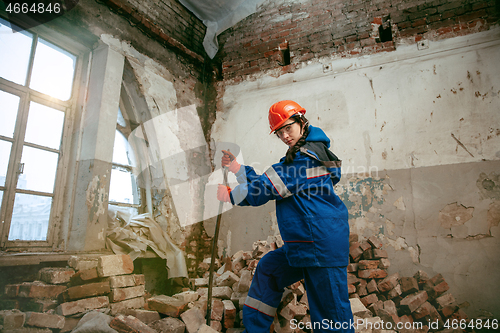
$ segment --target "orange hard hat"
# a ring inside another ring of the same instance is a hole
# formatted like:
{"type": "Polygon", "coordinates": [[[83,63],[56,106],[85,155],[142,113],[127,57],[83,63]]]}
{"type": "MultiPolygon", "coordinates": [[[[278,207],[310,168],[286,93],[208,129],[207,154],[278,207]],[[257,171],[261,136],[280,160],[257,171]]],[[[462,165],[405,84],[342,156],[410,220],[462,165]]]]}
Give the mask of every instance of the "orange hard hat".
{"type": "Polygon", "coordinates": [[[306,113],[306,110],[297,103],[293,101],[289,100],[284,100],[276,103],[271,106],[269,110],[269,122],[271,133],[280,127],[286,120],[295,115],[298,114],[302,115],[306,113]]]}

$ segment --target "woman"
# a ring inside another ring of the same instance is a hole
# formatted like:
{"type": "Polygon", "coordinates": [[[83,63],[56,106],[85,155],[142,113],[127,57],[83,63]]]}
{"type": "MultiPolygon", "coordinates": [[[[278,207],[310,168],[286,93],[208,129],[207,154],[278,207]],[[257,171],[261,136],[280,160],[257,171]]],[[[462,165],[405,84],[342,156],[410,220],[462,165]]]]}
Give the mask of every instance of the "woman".
{"type": "Polygon", "coordinates": [[[243,206],[259,206],[271,200],[276,200],[276,215],[284,246],[265,255],[259,262],[243,310],[243,322],[247,333],[268,333],[285,288],[304,278],[310,310],[312,326],[315,333],[335,331],[354,332],[352,325],[352,314],[348,297],[346,267],[348,263],[349,237],[348,213],[344,204],[334,192],[334,186],[340,179],[340,160],[328,150],[330,141],[321,129],[310,125],[304,116],[306,110],[294,101],[285,100],[273,104],[269,111],[270,129],[289,147],[285,157],[271,167],[262,175],[257,175],[253,168],[246,166],[240,166],[231,153],[223,150],[222,166],[227,166],[236,176],[240,184],[232,190],[224,185],[219,185],[217,195],[219,200],[243,206]]]}

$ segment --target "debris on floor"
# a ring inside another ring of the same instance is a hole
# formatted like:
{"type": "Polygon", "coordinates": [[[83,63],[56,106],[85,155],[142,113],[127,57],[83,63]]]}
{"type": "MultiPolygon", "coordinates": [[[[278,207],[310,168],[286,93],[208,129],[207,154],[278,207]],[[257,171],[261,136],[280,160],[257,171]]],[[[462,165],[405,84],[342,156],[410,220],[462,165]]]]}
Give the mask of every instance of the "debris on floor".
{"type": "MultiPolygon", "coordinates": [[[[215,332],[238,333],[243,331],[242,310],[257,264],[262,257],[282,244],[280,239],[275,237],[265,241],[255,242],[252,251],[239,251],[231,257],[217,259],[214,281],[211,320],[210,326],[206,325],[209,258],[199,266],[207,269],[201,272],[203,277],[190,280],[191,287],[173,295],[150,295],[145,288],[145,276],[133,273],[134,267],[132,259],[127,255],[108,255],[95,258],[71,257],[66,268],[43,268],[39,273],[39,281],[6,285],[0,313],[0,328],[4,332],[131,332],[206,333],[215,332]]],[[[347,268],[349,293],[356,332],[378,332],[385,331],[409,333],[413,332],[424,333],[431,331],[451,331],[453,322],[463,322],[468,319],[463,309],[467,304],[458,305],[453,296],[447,292],[449,288],[441,273],[431,278],[424,271],[417,271],[413,277],[402,277],[398,273],[388,274],[390,262],[380,240],[374,236],[360,241],[357,235],[350,234],[350,263],[347,268]]],[[[301,280],[286,288],[271,330],[277,333],[300,332],[312,332],[314,326],[310,319],[306,289],[301,280]]]]}

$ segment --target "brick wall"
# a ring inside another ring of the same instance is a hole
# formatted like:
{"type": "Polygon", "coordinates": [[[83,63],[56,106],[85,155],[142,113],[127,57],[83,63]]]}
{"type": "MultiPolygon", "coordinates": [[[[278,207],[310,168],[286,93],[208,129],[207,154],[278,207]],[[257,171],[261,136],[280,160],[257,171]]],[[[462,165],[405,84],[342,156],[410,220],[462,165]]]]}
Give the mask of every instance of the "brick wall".
{"type": "Polygon", "coordinates": [[[111,9],[118,12],[127,19],[131,24],[136,26],[150,37],[164,42],[190,56],[202,60],[205,53],[202,43],[204,38],[206,28],[201,21],[177,1],[172,0],[154,1],[148,0],[144,1],[132,0],[97,0],[105,3],[111,9]]]}
{"type": "Polygon", "coordinates": [[[488,29],[498,22],[499,6],[498,1],[490,0],[433,0],[429,1],[375,0],[352,0],[345,2],[337,0],[317,0],[273,1],[267,0],[258,11],[219,36],[219,42],[223,46],[218,56],[222,64],[223,79],[239,81],[246,76],[278,68],[278,74],[294,70],[302,62],[315,58],[330,56],[345,57],[394,50],[398,42],[417,42],[423,38],[434,40],[467,34],[488,29]],[[282,53],[277,47],[288,40],[291,64],[287,65],[282,62],[282,53]]]}

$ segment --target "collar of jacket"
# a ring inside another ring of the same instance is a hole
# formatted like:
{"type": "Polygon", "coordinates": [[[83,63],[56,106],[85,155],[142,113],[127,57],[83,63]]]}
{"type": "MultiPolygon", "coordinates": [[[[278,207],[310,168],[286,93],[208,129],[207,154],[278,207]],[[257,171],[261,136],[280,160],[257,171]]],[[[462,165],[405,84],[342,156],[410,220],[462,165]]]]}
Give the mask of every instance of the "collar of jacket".
{"type": "Polygon", "coordinates": [[[306,142],[321,142],[325,144],[328,149],[330,146],[330,140],[324,132],[323,130],[318,127],[315,127],[311,125],[309,125],[309,133],[306,139],[306,142]]]}

